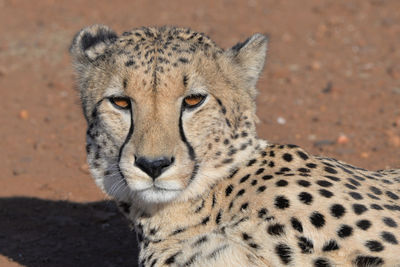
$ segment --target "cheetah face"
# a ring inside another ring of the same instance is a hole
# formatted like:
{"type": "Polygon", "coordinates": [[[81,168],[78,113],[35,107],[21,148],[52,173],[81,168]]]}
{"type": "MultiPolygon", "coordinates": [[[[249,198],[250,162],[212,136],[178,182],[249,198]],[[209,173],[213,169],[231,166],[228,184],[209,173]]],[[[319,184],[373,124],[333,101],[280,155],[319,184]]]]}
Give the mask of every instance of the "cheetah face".
{"type": "Polygon", "coordinates": [[[260,143],[256,138],[255,127],[255,85],[264,64],[266,45],[266,37],[258,34],[226,51],[219,48],[206,36],[187,29],[169,28],[143,28],[127,32],[119,37],[106,26],[95,25],[84,29],[77,34],[71,47],[71,53],[78,73],[79,87],[84,113],[88,123],[87,138],[88,161],[94,178],[99,186],[108,194],[121,201],[135,200],[145,203],[159,203],[192,198],[200,194],[214,183],[228,174],[238,164],[248,157],[260,143]]]}

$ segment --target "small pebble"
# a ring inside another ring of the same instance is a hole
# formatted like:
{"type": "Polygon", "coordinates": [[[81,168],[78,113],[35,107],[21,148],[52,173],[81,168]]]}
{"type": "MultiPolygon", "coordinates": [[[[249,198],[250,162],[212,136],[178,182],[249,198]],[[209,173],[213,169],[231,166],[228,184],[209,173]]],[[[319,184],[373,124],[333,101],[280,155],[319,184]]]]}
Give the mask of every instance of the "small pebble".
{"type": "Polygon", "coordinates": [[[23,109],[23,111],[22,109],[19,113],[19,117],[24,120],[27,120],[29,118],[29,114],[28,111],[23,109]]]}
{"type": "Polygon", "coordinates": [[[349,138],[344,134],[340,134],[338,138],[337,139],[337,143],[340,144],[347,144],[349,142],[349,138]]]}
{"type": "Polygon", "coordinates": [[[321,66],[320,62],[317,61],[313,61],[310,67],[311,67],[312,70],[318,70],[322,67],[321,66]]]}
{"type": "Polygon", "coordinates": [[[369,153],[365,152],[363,152],[360,154],[361,158],[366,158],[364,159],[369,158],[369,153]]]}
{"type": "Polygon", "coordinates": [[[286,119],[282,117],[278,117],[277,119],[277,123],[281,125],[287,124],[286,123],[286,119]]]}
{"type": "Polygon", "coordinates": [[[81,165],[80,168],[80,169],[83,173],[88,174],[90,173],[89,168],[89,166],[85,163],[81,165]]]}

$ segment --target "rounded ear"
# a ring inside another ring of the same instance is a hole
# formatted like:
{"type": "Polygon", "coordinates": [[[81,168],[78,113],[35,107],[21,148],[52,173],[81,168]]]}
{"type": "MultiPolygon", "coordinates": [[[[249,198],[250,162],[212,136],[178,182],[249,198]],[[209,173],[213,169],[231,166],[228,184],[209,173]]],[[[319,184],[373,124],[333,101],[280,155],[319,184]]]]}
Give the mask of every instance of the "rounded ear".
{"type": "Polygon", "coordinates": [[[237,44],[230,49],[225,52],[228,58],[232,60],[230,61],[239,68],[238,73],[243,82],[245,82],[248,87],[252,92],[249,93],[254,97],[256,96],[255,86],[263,69],[265,62],[267,49],[268,39],[267,35],[259,34],[254,34],[245,41],[237,44]]]}
{"type": "Polygon", "coordinates": [[[73,58],[76,63],[85,63],[90,62],[96,60],[100,56],[104,54],[107,47],[116,41],[118,37],[116,33],[108,27],[104,25],[92,25],[81,30],[76,34],[74,38],[70,47],[70,52],[73,58]]]}

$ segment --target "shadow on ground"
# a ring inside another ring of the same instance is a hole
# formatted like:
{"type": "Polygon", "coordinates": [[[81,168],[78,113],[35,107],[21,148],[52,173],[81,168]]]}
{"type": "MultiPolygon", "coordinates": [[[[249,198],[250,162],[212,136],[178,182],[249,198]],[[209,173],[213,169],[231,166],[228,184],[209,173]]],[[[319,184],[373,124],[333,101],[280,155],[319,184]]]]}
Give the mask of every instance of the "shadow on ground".
{"type": "Polygon", "coordinates": [[[0,254],[5,256],[25,266],[31,267],[36,266],[56,266],[60,267],[83,266],[109,267],[114,266],[137,266],[137,256],[138,252],[135,233],[130,231],[127,222],[118,211],[113,202],[106,201],[83,204],[65,201],[53,201],[34,198],[14,197],[12,198],[0,198],[0,254]]]}

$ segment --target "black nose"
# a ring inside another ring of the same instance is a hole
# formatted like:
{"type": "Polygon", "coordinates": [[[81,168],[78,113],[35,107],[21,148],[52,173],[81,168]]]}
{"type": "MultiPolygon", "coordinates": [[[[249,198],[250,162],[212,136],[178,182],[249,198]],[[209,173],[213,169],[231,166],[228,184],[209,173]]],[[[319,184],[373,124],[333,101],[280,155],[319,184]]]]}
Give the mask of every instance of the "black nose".
{"type": "Polygon", "coordinates": [[[155,180],[163,172],[173,163],[174,159],[173,157],[171,158],[163,157],[155,158],[137,157],[139,158],[134,157],[136,158],[135,163],[136,166],[146,173],[155,180]]]}

